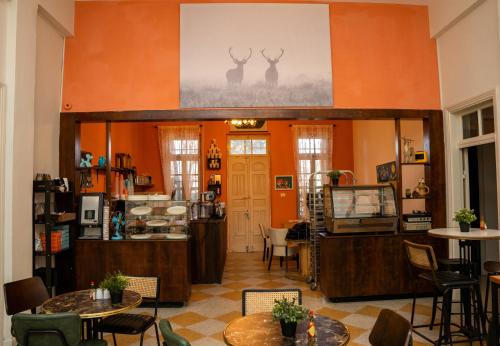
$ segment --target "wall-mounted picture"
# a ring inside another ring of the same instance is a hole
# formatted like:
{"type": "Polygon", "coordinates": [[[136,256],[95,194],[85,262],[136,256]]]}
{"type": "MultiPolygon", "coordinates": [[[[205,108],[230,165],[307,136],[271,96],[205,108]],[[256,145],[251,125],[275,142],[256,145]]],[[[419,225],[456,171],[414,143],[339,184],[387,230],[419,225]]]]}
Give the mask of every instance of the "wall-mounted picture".
{"type": "Polygon", "coordinates": [[[376,166],[377,176],[377,183],[384,183],[397,180],[396,161],[391,161],[393,162],[390,162],[379,165],[376,166]]]}
{"type": "Polygon", "coordinates": [[[292,190],[293,188],[293,176],[289,175],[278,175],[280,176],[275,176],[275,190],[292,190]]]}
{"type": "Polygon", "coordinates": [[[285,106],[333,106],[329,10],[328,4],[253,4],[181,4],[180,25],[180,107],[185,108],[220,107],[285,106]]]}

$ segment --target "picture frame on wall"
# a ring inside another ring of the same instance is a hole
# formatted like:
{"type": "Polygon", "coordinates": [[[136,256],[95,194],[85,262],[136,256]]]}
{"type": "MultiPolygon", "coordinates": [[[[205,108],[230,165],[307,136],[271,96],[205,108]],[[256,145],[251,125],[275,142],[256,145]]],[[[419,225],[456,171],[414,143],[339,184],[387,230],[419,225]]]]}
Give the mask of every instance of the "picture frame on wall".
{"type": "Polygon", "coordinates": [[[378,165],[376,166],[377,178],[377,183],[385,183],[397,180],[397,176],[396,163],[395,161],[393,161],[378,165]]]}
{"type": "Polygon", "coordinates": [[[293,176],[291,175],[278,175],[274,177],[275,179],[274,183],[275,189],[276,190],[293,190],[293,176]]]}

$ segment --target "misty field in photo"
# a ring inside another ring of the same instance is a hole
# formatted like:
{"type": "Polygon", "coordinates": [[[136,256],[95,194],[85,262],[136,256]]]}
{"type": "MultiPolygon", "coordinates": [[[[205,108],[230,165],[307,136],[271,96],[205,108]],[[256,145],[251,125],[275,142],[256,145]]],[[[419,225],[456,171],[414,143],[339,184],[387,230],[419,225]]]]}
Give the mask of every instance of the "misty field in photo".
{"type": "Polygon", "coordinates": [[[186,108],[219,107],[250,107],[273,106],[333,106],[331,83],[326,81],[315,81],[302,83],[283,85],[275,87],[270,87],[263,83],[257,83],[250,85],[226,86],[217,86],[193,83],[183,83],[181,89],[181,107],[186,108]]]}

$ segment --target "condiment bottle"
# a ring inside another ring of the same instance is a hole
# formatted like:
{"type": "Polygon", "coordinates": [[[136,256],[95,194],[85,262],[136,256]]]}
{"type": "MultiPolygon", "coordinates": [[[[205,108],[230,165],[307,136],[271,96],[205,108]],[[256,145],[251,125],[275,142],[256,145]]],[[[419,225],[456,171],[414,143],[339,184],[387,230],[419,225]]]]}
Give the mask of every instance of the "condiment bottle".
{"type": "Polygon", "coordinates": [[[481,216],[480,219],[480,230],[486,230],[487,228],[487,226],[484,220],[484,217],[481,216]]]}
{"type": "Polygon", "coordinates": [[[309,316],[309,321],[307,330],[308,340],[308,345],[315,345],[316,343],[316,331],[314,317],[314,312],[311,310],[310,309],[309,316]]]}
{"type": "Polygon", "coordinates": [[[90,284],[90,298],[91,300],[95,300],[96,298],[96,294],[95,285],[94,281],[91,281],[90,284]]]}

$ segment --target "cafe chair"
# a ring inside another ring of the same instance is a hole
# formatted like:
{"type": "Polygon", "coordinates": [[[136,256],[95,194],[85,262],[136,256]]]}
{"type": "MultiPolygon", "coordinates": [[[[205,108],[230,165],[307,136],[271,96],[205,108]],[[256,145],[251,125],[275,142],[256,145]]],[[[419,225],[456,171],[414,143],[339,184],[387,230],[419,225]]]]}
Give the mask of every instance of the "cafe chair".
{"type": "Polygon", "coordinates": [[[380,310],[380,312],[374,326],[369,335],[369,341],[372,346],[406,346],[410,344],[411,340],[411,327],[410,322],[392,310],[386,309],[380,310]]]}
{"type": "Polygon", "coordinates": [[[290,301],[294,299],[298,305],[302,305],[302,293],[300,289],[288,288],[283,289],[244,289],[242,292],[242,315],[244,316],[264,312],[271,312],[275,303],[275,299],[281,300],[284,297],[290,301]]]}
{"type": "MultiPolygon", "coordinates": [[[[288,271],[288,256],[298,255],[297,247],[288,247],[286,236],[289,229],[283,228],[269,228],[271,244],[271,250],[269,262],[268,267],[269,272],[271,267],[273,256],[280,256],[280,267],[284,257],[285,262],[286,271],[288,271]]],[[[296,257],[297,265],[297,270],[299,267],[298,256],[296,257]]]]}
{"type": "Polygon", "coordinates": [[[15,281],[3,284],[6,311],[7,315],[13,315],[17,313],[29,310],[33,313],[36,313],[36,308],[42,305],[49,297],[48,291],[40,277],[32,277],[30,278],[15,281]]]}
{"type": "Polygon", "coordinates": [[[103,346],[108,344],[105,340],[91,340],[81,341],[81,320],[78,314],[67,312],[69,313],[45,314],[33,314],[17,313],[12,318],[12,335],[16,338],[17,346],[103,346]]]}
{"type": "Polygon", "coordinates": [[[156,322],[160,288],[160,277],[148,277],[126,276],[129,280],[129,285],[126,289],[139,293],[142,297],[144,302],[154,303],[154,316],[140,314],[120,313],[102,319],[97,325],[97,330],[102,333],[112,333],[114,345],[116,346],[116,338],[115,334],[141,335],[140,340],[140,345],[143,345],[144,334],[150,327],[154,326],[158,346],[160,345],[157,323],[156,322]]]}
{"type": "Polygon", "coordinates": [[[414,332],[431,343],[441,345],[442,343],[453,344],[452,338],[458,334],[464,335],[460,331],[462,327],[451,322],[452,293],[454,289],[459,289],[465,297],[472,297],[472,313],[470,313],[470,300],[466,299],[463,305],[464,310],[464,314],[469,316],[472,324],[465,327],[474,329],[476,333],[469,333],[465,338],[458,341],[468,341],[481,340],[482,336],[486,329],[485,327],[486,323],[483,312],[479,281],[463,274],[451,271],[439,271],[435,255],[432,246],[429,245],[417,244],[404,240],[404,244],[410,266],[410,272],[414,287],[411,317],[410,323],[414,332]],[[418,285],[420,280],[430,282],[438,293],[443,297],[441,307],[441,319],[438,339],[434,341],[430,339],[425,335],[418,331],[418,328],[429,327],[434,323],[431,317],[431,324],[423,325],[414,325],[414,319],[416,300],[418,285]],[[451,332],[451,326],[457,327],[458,331],[451,332]]]}
{"type": "Polygon", "coordinates": [[[262,224],[259,223],[259,227],[264,244],[263,251],[263,257],[262,261],[265,262],[266,259],[269,258],[270,252],[270,240],[268,232],[266,229],[266,227],[262,224]]]}
{"type": "Polygon", "coordinates": [[[494,261],[486,261],[483,267],[485,271],[487,273],[486,288],[485,292],[484,309],[487,316],[488,309],[488,305],[490,286],[491,285],[490,280],[492,276],[495,276],[500,275],[500,262],[494,261]]]}
{"type": "Polygon", "coordinates": [[[165,319],[161,319],[159,323],[159,327],[162,335],[164,339],[163,344],[165,346],[189,346],[191,345],[188,340],[181,336],[173,332],[173,330],[169,321],[165,319]]]}

